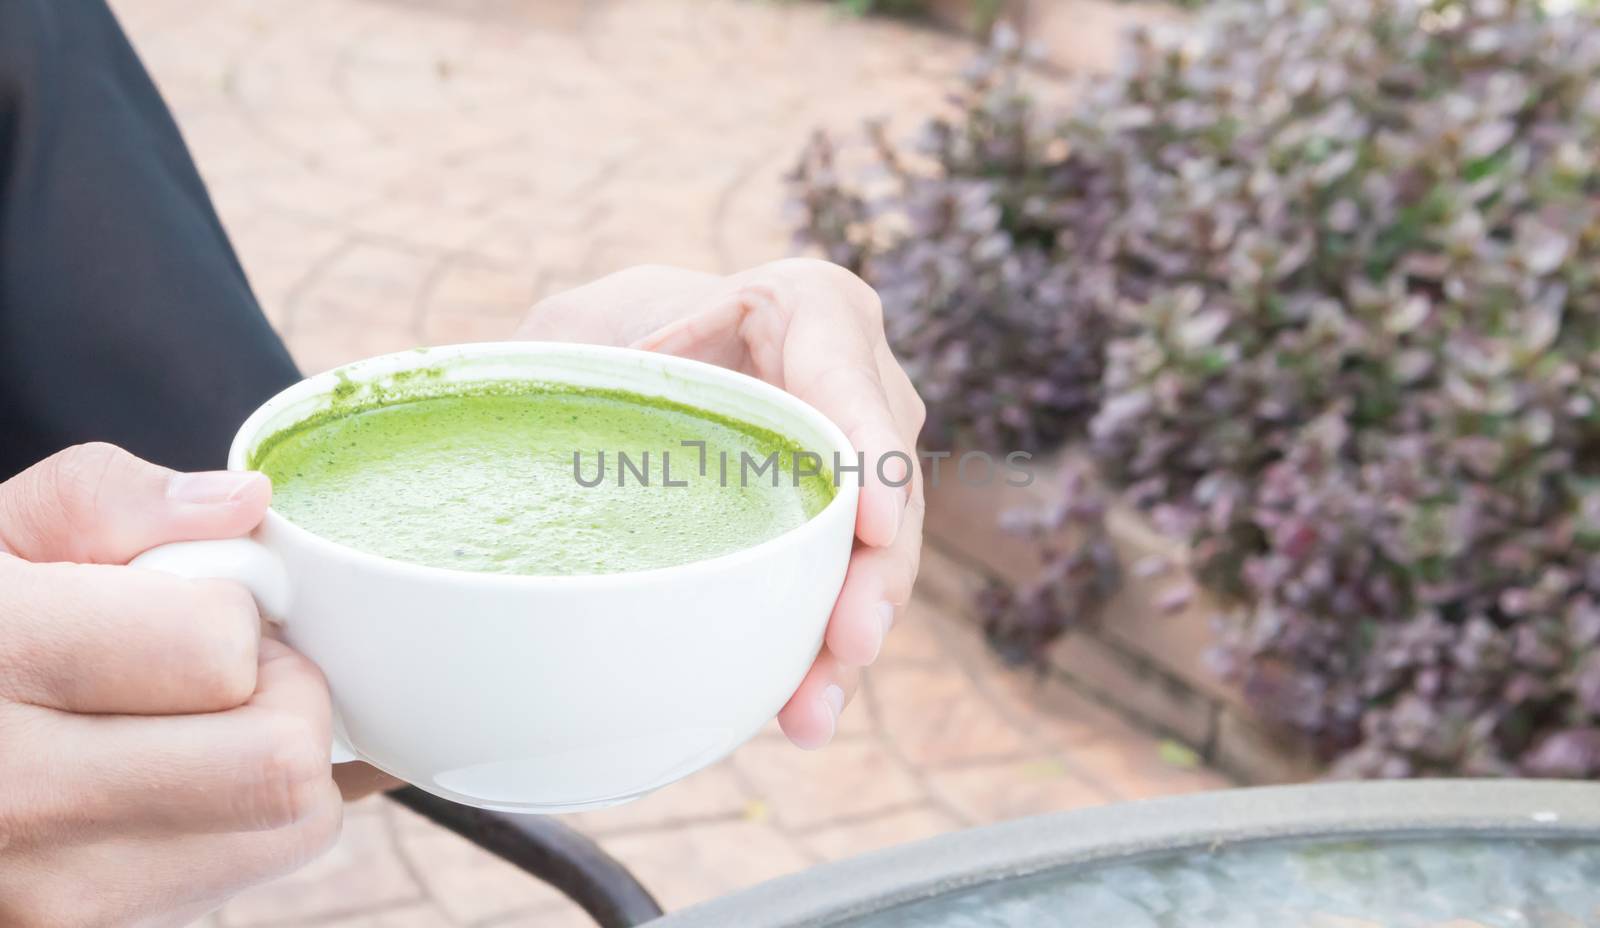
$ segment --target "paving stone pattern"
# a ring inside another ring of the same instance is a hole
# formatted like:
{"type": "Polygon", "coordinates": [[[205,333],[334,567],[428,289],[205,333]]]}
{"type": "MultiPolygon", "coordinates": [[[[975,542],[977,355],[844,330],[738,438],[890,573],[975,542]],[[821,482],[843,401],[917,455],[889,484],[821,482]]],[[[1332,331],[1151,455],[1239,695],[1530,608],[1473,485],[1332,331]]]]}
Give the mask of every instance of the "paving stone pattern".
{"type": "MultiPolygon", "coordinates": [[[[114,0],[114,5],[174,108],[266,310],[308,372],[401,347],[504,337],[536,298],[639,262],[663,262],[722,272],[789,254],[780,176],[813,126],[851,129],[872,115],[910,126],[933,108],[974,49],[958,37],[895,22],[844,18],[822,3],[772,0],[265,0],[114,0]]],[[[825,861],[1003,818],[1224,785],[1215,773],[1174,765],[1159,741],[1064,686],[997,667],[960,611],[949,567],[933,557],[924,573],[929,580],[825,752],[801,753],[770,729],[714,768],[634,804],[570,819],[635,870],[668,907],[680,907],[825,861]]],[[[221,928],[399,928],[587,925],[583,915],[547,888],[410,813],[374,798],[351,807],[339,845],[305,871],[237,898],[207,922],[221,928]]]]}

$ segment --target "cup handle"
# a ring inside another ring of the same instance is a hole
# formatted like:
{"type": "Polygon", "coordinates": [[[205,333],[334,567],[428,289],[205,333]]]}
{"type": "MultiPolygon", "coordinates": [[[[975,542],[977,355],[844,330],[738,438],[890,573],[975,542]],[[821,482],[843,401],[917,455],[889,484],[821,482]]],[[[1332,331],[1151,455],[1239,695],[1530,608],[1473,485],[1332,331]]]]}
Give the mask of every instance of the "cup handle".
{"type": "MultiPolygon", "coordinates": [[[[179,542],[159,546],[142,553],[130,562],[130,566],[154,570],[190,579],[225,579],[241,583],[251,592],[263,614],[271,621],[282,624],[290,608],[291,588],[286,570],[280,559],[265,546],[250,538],[229,539],[179,542]]],[[[360,759],[336,731],[332,738],[331,761],[336,764],[360,759]]]]}

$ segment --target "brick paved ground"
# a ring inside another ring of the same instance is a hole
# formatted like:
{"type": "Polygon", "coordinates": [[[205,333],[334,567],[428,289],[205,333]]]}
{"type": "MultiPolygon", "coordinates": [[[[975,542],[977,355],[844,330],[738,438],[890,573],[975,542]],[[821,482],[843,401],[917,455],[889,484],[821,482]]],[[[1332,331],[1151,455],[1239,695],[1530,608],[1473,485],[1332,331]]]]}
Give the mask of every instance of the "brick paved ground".
{"type": "MultiPolygon", "coordinates": [[[[840,18],[822,4],[765,0],[212,0],[117,0],[113,2],[175,108],[267,311],[308,371],[410,345],[501,337],[536,297],[645,260],[724,271],[787,254],[779,176],[812,126],[853,127],[863,116],[890,115],[908,125],[939,101],[947,81],[972,54],[961,40],[897,24],[840,18]]],[[[1222,785],[1218,776],[1165,763],[1159,743],[1056,683],[1040,684],[996,667],[956,611],[958,576],[931,557],[920,596],[826,752],[800,753],[772,729],[717,766],[636,804],[571,819],[633,868],[673,908],[827,860],[962,827],[1031,813],[1222,785]]],[[[545,888],[416,817],[374,799],[352,808],[339,846],[303,873],[240,897],[212,919],[220,927],[334,925],[343,928],[584,925],[581,915],[545,888]]]]}

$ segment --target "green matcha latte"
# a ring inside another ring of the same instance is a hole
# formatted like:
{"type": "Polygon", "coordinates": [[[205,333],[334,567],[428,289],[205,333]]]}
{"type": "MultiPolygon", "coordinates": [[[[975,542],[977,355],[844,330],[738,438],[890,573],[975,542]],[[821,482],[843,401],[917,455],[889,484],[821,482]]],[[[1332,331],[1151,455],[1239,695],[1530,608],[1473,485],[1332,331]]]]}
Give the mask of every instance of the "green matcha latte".
{"type": "Polygon", "coordinates": [[[793,477],[799,444],[780,434],[693,407],[628,393],[511,381],[342,404],[265,439],[249,462],[273,479],[273,508],[297,525],[329,540],[391,559],[460,570],[529,575],[596,574],[674,566],[751,547],[800,525],[825,507],[835,492],[827,475],[793,477]],[[763,462],[777,455],[777,486],[772,471],[741,477],[740,460],[763,462]],[[684,440],[706,442],[705,474],[698,448],[682,446],[684,440]],[[627,457],[633,469],[619,467],[619,454],[627,457]]]}

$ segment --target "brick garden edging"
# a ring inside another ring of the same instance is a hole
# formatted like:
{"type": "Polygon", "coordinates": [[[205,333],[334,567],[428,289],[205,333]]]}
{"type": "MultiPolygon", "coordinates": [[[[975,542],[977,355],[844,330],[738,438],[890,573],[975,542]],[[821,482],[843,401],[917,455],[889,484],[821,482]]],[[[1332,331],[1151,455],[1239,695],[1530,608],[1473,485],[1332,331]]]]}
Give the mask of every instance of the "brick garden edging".
{"type": "MultiPolygon", "coordinates": [[[[1204,655],[1213,642],[1214,604],[1197,588],[1185,607],[1169,612],[1156,604],[1177,587],[1193,585],[1186,571],[1186,547],[1158,534],[1139,513],[1118,505],[1108,515],[1109,530],[1125,570],[1122,585],[1092,627],[1075,630],[1049,648],[1046,669],[1126,715],[1192,748],[1210,765],[1248,784],[1309,780],[1319,769],[1306,746],[1292,733],[1264,722],[1245,704],[1240,693],[1205,666],[1204,655]],[[1154,554],[1170,565],[1155,576],[1141,577],[1126,569],[1154,554]]],[[[954,585],[945,595],[960,598],[991,577],[1021,583],[1038,576],[1042,564],[1037,542],[1001,531],[998,517],[1003,511],[1047,506],[1063,468],[1061,460],[1039,463],[1031,487],[1009,487],[999,480],[987,487],[961,485],[947,460],[941,486],[928,489],[926,542],[940,566],[922,576],[955,572],[966,576],[937,578],[933,582],[954,585]]],[[[971,616],[970,603],[964,603],[963,614],[971,616]]]]}

